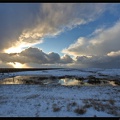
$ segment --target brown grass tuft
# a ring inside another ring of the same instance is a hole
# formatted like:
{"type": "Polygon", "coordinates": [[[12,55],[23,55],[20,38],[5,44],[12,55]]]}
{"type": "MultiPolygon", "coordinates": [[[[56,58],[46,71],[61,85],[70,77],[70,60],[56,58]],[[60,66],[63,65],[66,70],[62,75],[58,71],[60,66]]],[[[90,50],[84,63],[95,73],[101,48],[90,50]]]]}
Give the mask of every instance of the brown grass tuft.
{"type": "Polygon", "coordinates": [[[111,99],[108,101],[111,105],[114,105],[115,101],[111,99]]]}
{"type": "Polygon", "coordinates": [[[86,113],[86,109],[83,107],[79,108],[81,107],[78,107],[73,111],[78,114],[82,114],[86,113]]]}
{"type": "Polygon", "coordinates": [[[57,106],[57,104],[53,104],[52,106],[53,112],[57,112],[61,110],[61,107],[57,106]]]}

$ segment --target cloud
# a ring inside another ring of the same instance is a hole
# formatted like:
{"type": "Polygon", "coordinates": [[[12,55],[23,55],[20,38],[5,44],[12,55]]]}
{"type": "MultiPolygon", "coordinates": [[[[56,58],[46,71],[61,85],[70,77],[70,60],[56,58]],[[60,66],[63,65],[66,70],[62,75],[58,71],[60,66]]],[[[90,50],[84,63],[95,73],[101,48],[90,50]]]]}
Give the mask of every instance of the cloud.
{"type": "Polygon", "coordinates": [[[48,54],[47,57],[49,63],[58,63],[60,61],[60,57],[58,53],[56,53],[52,52],[48,54]]]}
{"type": "Polygon", "coordinates": [[[75,62],[74,61],[69,55],[65,55],[61,58],[61,62],[60,63],[66,64],[71,63],[75,62]]]}
{"type": "Polygon", "coordinates": [[[104,30],[104,26],[101,27],[97,29],[91,34],[89,35],[90,37],[93,36],[97,35],[103,32],[104,30]]]}
{"type": "MultiPolygon", "coordinates": [[[[25,3],[27,4],[21,3],[20,4],[14,3],[0,3],[0,16],[1,20],[0,25],[0,34],[1,38],[0,40],[1,44],[0,45],[0,49],[3,50],[4,48],[8,48],[16,45],[17,42],[22,42],[19,39],[19,38],[26,28],[32,29],[35,25],[36,22],[35,22],[37,15],[35,14],[39,12],[39,4],[33,4],[25,3]]],[[[28,42],[29,44],[29,41],[25,41],[28,42]]]]}
{"type": "Polygon", "coordinates": [[[34,45],[34,43],[39,43],[43,42],[43,38],[48,35],[53,36],[58,34],[63,31],[65,27],[66,28],[70,29],[78,25],[84,24],[93,20],[104,12],[106,4],[101,3],[99,4],[93,3],[95,4],[86,3],[88,4],[80,3],[65,3],[67,4],[59,3],[10,3],[0,3],[0,19],[1,17],[0,26],[0,35],[1,37],[0,42],[1,42],[0,46],[0,50],[2,51],[8,48],[22,46],[19,48],[23,49],[22,48],[34,45]]]}
{"type": "Polygon", "coordinates": [[[76,65],[83,67],[87,67],[102,68],[120,68],[120,55],[116,56],[110,56],[104,55],[106,56],[93,56],[89,57],[83,56],[77,56],[76,59],[76,63],[74,64],[78,64],[76,65]]]}
{"type": "Polygon", "coordinates": [[[35,48],[31,47],[24,50],[20,53],[13,53],[9,54],[5,53],[0,53],[0,61],[1,67],[11,67],[12,64],[9,63],[14,63],[14,67],[16,63],[20,63],[23,65],[21,66],[34,67],[77,67],[81,68],[90,67],[107,68],[120,68],[120,54],[117,54],[120,52],[114,53],[110,53],[110,55],[98,56],[77,56],[76,59],[73,60],[69,55],[65,55],[61,57],[60,56],[58,53],[53,53],[55,52],[48,53],[48,54],[44,52],[38,48],[35,48]]]}
{"type": "Polygon", "coordinates": [[[76,42],[72,44],[67,48],[63,49],[62,52],[70,55],[79,56],[81,55],[82,56],[96,55],[100,56],[102,55],[106,55],[111,52],[116,52],[120,50],[120,39],[119,41],[120,35],[120,21],[118,21],[115,25],[109,28],[103,30],[91,37],[80,37],[76,42]]]}
{"type": "Polygon", "coordinates": [[[30,47],[31,48],[26,49],[20,53],[19,52],[19,56],[26,57],[27,62],[31,62],[35,63],[44,64],[50,63],[50,64],[59,62],[60,58],[59,54],[52,52],[48,54],[44,53],[43,51],[38,48],[34,48],[30,47]]]}
{"type": "Polygon", "coordinates": [[[110,4],[102,3],[96,4],[98,3],[64,3],[66,4],[60,3],[4,3],[0,3],[0,19],[1,17],[0,26],[0,49],[1,53],[0,54],[0,58],[1,64],[6,65],[10,62],[18,62],[24,64],[33,66],[42,65],[46,66],[51,65],[56,66],[56,65],[60,66],[64,65],[69,66],[75,64],[81,65],[81,61],[80,59],[84,59],[86,64],[93,66],[95,60],[96,66],[100,63],[96,60],[100,61],[101,60],[105,62],[110,59],[113,60],[117,60],[119,53],[119,48],[120,40],[119,42],[120,34],[120,22],[117,22],[113,27],[106,29],[96,29],[91,36],[87,37],[81,37],[74,43],[67,48],[63,50],[63,53],[68,54],[61,57],[58,53],[52,52],[48,54],[39,49],[31,47],[36,44],[44,42],[44,37],[49,36],[54,36],[59,34],[67,29],[71,29],[79,25],[86,24],[94,20],[100,16],[107,9],[110,4]],[[7,51],[13,51],[18,54],[13,54],[3,53],[7,48],[12,48],[7,51]],[[69,55],[79,56],[79,57],[76,58],[76,61],[72,59],[69,55]],[[98,57],[99,56],[107,56],[103,59],[98,57]],[[86,57],[80,58],[80,56],[84,56],[86,57]],[[30,47],[27,50],[26,47],[30,47]],[[16,48],[20,51],[18,52],[16,48]],[[91,58],[88,56],[92,56],[91,58]],[[19,50],[24,49],[25,50],[19,50]]]}
{"type": "Polygon", "coordinates": [[[116,56],[120,55],[120,50],[115,52],[113,51],[107,54],[109,56],[116,56]]]}
{"type": "Polygon", "coordinates": [[[76,59],[72,65],[72,67],[90,67],[107,68],[120,68],[119,63],[120,65],[120,39],[119,41],[120,35],[120,30],[119,25],[120,27],[120,20],[113,25],[113,26],[106,29],[100,28],[101,29],[97,29],[88,37],[80,37],[76,42],[72,44],[67,48],[63,49],[62,52],[69,55],[73,55],[76,59]]]}
{"type": "Polygon", "coordinates": [[[66,55],[61,58],[60,59],[60,55],[57,53],[52,52],[47,54],[48,53],[45,53],[41,50],[39,48],[35,48],[32,47],[28,48],[24,50],[20,53],[13,53],[9,54],[5,53],[0,53],[0,60],[5,63],[10,63],[10,62],[14,63],[17,62],[23,64],[41,64],[39,65],[46,64],[67,64],[72,62],[72,58],[70,56],[66,55]]]}
{"type": "Polygon", "coordinates": [[[0,68],[12,68],[13,66],[8,63],[7,64],[1,61],[0,62],[0,68]]]}

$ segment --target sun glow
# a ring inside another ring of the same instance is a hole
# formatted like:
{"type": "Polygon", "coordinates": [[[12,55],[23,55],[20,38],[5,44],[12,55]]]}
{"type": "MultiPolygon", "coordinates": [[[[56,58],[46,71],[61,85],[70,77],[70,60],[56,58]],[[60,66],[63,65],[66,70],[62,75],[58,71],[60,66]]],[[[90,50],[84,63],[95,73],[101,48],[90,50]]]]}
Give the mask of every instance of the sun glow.
{"type": "Polygon", "coordinates": [[[30,47],[40,43],[42,43],[42,41],[34,43],[28,43],[24,42],[18,43],[14,46],[4,50],[4,52],[9,54],[12,53],[18,53],[22,52],[22,50],[28,47],[30,47]]]}
{"type": "Polygon", "coordinates": [[[19,47],[12,47],[10,48],[5,50],[5,53],[9,53],[7,54],[12,53],[19,53],[23,50],[19,47]]]}
{"type": "Polygon", "coordinates": [[[18,62],[13,62],[15,63],[11,62],[9,64],[11,65],[15,68],[24,68],[25,66],[25,65],[18,62]]]}

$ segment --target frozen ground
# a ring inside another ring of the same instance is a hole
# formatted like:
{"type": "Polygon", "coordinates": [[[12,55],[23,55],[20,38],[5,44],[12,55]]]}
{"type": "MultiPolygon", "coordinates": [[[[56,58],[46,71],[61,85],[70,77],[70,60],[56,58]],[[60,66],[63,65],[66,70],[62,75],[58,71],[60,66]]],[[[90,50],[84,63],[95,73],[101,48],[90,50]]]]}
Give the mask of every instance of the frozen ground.
{"type": "MultiPolygon", "coordinates": [[[[20,84],[16,85],[0,85],[0,117],[96,117],[94,116],[101,117],[120,117],[120,87],[118,86],[107,85],[105,86],[71,86],[49,85],[23,85],[20,84]]],[[[37,71],[19,72],[8,74],[1,75],[1,80],[4,78],[11,76],[23,75],[41,75],[58,76],[71,75],[83,77],[87,77],[91,75],[99,77],[117,77],[119,80],[120,74],[120,69],[78,69],[80,70],[74,69],[61,69],[57,70],[51,70],[37,71]]]]}
{"type": "Polygon", "coordinates": [[[7,73],[3,74],[5,75],[0,74],[0,79],[1,79],[11,76],[19,76],[17,75],[22,76],[37,75],[41,75],[45,76],[43,75],[52,76],[50,75],[55,76],[60,76],[69,75],[73,75],[83,77],[87,77],[91,75],[98,77],[108,76],[111,77],[115,76],[113,77],[119,77],[120,79],[120,69],[104,69],[90,68],[92,69],[88,68],[90,69],[63,69],[49,70],[33,71],[16,72],[14,72],[9,74],[7,73]]]}

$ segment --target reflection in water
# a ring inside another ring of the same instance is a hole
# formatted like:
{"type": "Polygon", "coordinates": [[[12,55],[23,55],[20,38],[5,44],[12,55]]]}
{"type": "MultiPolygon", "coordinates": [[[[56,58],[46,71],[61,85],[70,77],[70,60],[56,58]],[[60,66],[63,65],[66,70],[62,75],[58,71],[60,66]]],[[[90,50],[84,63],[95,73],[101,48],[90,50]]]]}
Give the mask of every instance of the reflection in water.
{"type": "Polygon", "coordinates": [[[13,77],[9,78],[5,78],[4,80],[0,81],[0,84],[21,84],[19,83],[20,81],[14,79],[16,78],[13,77]]]}
{"type": "Polygon", "coordinates": [[[0,80],[0,84],[34,84],[47,85],[45,84],[50,85],[63,85],[68,86],[73,85],[88,86],[95,85],[93,86],[98,85],[108,85],[117,86],[115,83],[115,81],[109,81],[109,80],[107,81],[101,80],[100,84],[96,84],[88,83],[88,80],[85,80],[81,81],[74,78],[75,79],[70,78],[56,79],[58,78],[54,79],[43,76],[15,76],[17,77],[6,78],[2,80],[0,80]]]}
{"type": "Polygon", "coordinates": [[[59,83],[62,85],[80,85],[80,81],[79,81],[75,79],[66,78],[59,80],[59,83]]]}
{"type": "Polygon", "coordinates": [[[5,79],[1,81],[0,80],[0,84],[23,84],[23,82],[18,79],[11,78],[7,78],[5,79]]]}
{"type": "Polygon", "coordinates": [[[54,80],[50,79],[46,79],[46,78],[41,80],[40,77],[36,76],[38,77],[32,76],[15,76],[17,77],[7,78],[6,78],[0,81],[0,84],[53,84],[68,85],[80,85],[80,81],[75,79],[66,78],[62,79],[56,79],[54,80]]]}
{"type": "Polygon", "coordinates": [[[17,77],[6,78],[2,80],[0,80],[0,84],[24,84],[25,80],[24,82],[24,79],[29,79],[31,77],[27,76],[15,76],[17,77]]]}
{"type": "Polygon", "coordinates": [[[45,77],[44,79],[40,76],[15,76],[17,77],[6,78],[2,80],[0,80],[0,84],[58,84],[58,80],[55,80],[49,79],[45,77]]]}
{"type": "Polygon", "coordinates": [[[109,84],[113,86],[117,86],[114,81],[109,81],[109,84]]]}

